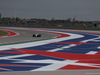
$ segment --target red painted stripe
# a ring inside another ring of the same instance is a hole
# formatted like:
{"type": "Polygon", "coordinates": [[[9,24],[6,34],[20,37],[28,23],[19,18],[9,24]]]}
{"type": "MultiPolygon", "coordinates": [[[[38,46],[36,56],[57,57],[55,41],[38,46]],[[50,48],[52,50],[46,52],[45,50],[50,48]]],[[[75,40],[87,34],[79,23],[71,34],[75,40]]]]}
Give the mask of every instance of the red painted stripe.
{"type": "Polygon", "coordinates": [[[94,67],[88,66],[84,66],[72,65],[69,65],[65,66],[57,70],[80,70],[93,69],[100,69],[100,67],[94,67]]]}
{"type": "MultiPolygon", "coordinates": [[[[95,64],[100,64],[100,59],[94,59],[90,60],[81,60],[76,63],[86,63],[95,64]]],[[[99,66],[100,66],[100,65],[99,65],[99,66]]]]}
{"type": "Polygon", "coordinates": [[[55,34],[59,34],[61,35],[56,38],[58,38],[69,37],[71,35],[61,33],[57,33],[55,34]]]}
{"type": "Polygon", "coordinates": [[[78,42],[53,42],[56,43],[67,44],[74,44],[78,45],[83,44],[100,44],[100,43],[90,43],[78,42]]]}
{"type": "Polygon", "coordinates": [[[21,65],[9,64],[0,64],[0,66],[15,66],[26,67],[40,67],[42,66],[30,65],[21,65]]]}
{"type": "Polygon", "coordinates": [[[95,59],[100,59],[100,55],[97,54],[95,55],[80,54],[76,54],[68,53],[54,52],[41,51],[37,50],[32,50],[24,49],[20,49],[12,48],[13,50],[17,50],[21,52],[7,51],[0,51],[0,53],[9,53],[22,54],[35,54],[47,56],[58,58],[64,59],[75,60],[82,60],[95,59]]]}
{"type": "Polygon", "coordinates": [[[67,44],[74,44],[79,45],[80,44],[84,44],[84,42],[53,42],[56,43],[67,44]]]}
{"type": "Polygon", "coordinates": [[[4,37],[13,36],[19,35],[19,33],[14,32],[6,30],[1,30],[4,31],[10,34],[2,36],[0,36],[0,37],[4,37]]]}
{"type": "Polygon", "coordinates": [[[100,52],[95,53],[99,55],[100,55],[100,52]]]}

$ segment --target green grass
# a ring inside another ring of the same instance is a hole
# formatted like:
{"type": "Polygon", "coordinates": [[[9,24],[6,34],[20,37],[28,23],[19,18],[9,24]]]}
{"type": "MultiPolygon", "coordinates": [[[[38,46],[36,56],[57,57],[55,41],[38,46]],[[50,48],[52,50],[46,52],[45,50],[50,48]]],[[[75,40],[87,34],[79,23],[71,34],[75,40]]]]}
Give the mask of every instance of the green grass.
{"type": "Polygon", "coordinates": [[[10,33],[8,33],[4,31],[1,31],[0,29],[0,36],[8,35],[10,33]]]}

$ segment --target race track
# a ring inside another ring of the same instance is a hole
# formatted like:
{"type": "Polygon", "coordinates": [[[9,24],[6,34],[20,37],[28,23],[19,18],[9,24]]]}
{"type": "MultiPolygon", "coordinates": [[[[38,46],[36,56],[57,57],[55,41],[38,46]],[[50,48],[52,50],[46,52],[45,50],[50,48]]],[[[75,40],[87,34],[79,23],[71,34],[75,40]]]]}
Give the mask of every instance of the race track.
{"type": "Polygon", "coordinates": [[[2,27],[1,28],[1,29],[11,31],[17,33],[17,35],[15,36],[0,37],[0,72],[4,72],[27,71],[33,72],[34,71],[56,71],[65,70],[63,71],[72,70],[96,70],[100,71],[100,33],[98,32],[81,31],[69,30],[63,30],[51,29],[53,30],[47,29],[40,29],[26,28],[2,27]],[[35,33],[39,33],[43,36],[41,38],[37,37],[33,38],[32,36],[33,32],[35,33]]]}

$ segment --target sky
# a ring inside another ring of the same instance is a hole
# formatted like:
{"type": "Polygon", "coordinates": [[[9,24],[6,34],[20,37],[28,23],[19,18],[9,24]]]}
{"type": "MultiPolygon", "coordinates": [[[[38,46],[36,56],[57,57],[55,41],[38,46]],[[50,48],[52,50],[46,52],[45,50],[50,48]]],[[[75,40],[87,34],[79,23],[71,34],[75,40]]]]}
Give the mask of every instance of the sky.
{"type": "Polygon", "coordinates": [[[61,19],[76,18],[76,20],[91,21],[100,21],[100,0],[0,0],[0,12],[3,18],[4,17],[12,17],[27,18],[36,18],[53,19],[51,18],[57,19],[61,19]]]}

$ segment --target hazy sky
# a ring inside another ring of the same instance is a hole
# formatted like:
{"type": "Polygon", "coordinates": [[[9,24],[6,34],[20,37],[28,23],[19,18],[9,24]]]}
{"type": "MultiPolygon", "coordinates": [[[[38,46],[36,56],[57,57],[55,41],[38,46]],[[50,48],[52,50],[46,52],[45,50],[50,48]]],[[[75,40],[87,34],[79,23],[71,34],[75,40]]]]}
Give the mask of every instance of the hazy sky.
{"type": "Polygon", "coordinates": [[[98,21],[96,20],[100,21],[100,0],[0,0],[0,12],[2,15],[2,17],[15,17],[26,18],[24,17],[31,18],[40,18],[51,19],[53,17],[55,19],[64,19],[76,17],[77,20],[85,20],[94,21],[92,20],[98,21]]]}

